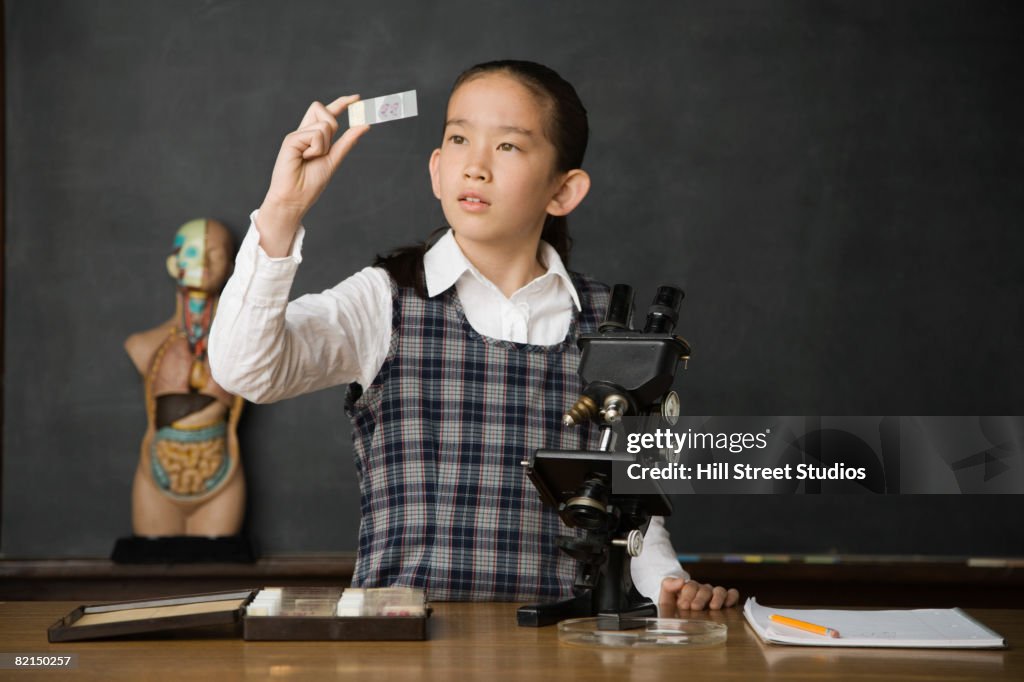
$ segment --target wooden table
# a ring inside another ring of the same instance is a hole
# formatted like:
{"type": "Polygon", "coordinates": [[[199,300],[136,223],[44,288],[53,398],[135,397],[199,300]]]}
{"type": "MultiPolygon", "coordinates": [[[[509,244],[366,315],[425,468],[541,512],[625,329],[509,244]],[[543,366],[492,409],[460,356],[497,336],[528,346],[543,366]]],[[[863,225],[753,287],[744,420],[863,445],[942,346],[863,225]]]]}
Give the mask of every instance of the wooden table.
{"type": "Polygon", "coordinates": [[[397,681],[431,679],[453,682],[470,679],[539,682],[550,680],[757,680],[761,679],[804,680],[1023,680],[1024,672],[1024,610],[970,609],[972,615],[1007,638],[1010,649],[994,651],[942,650],[817,649],[763,645],[744,622],[740,609],[690,615],[722,622],[730,626],[727,644],[702,650],[652,651],[602,650],[559,644],[555,628],[519,628],[515,623],[515,604],[436,603],[427,642],[244,642],[228,629],[157,638],[48,644],[45,629],[80,603],[76,602],[0,602],[0,653],[78,654],[77,670],[0,670],[0,680],[64,679],[69,680],[210,680],[217,682],[239,679],[282,680],[342,678],[397,681]]]}

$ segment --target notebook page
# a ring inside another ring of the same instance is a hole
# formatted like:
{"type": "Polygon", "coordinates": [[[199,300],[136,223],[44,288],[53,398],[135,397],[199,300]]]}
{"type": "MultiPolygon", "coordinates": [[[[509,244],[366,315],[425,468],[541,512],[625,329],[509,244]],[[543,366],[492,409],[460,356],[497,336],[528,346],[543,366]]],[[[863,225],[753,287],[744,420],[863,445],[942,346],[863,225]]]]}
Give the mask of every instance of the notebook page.
{"type": "Polygon", "coordinates": [[[816,609],[776,609],[757,604],[756,599],[750,598],[744,606],[744,615],[753,628],[764,641],[776,643],[809,646],[930,647],[992,648],[1005,646],[1003,638],[971,618],[959,609],[848,610],[816,609]],[[773,613],[839,630],[840,638],[826,637],[773,622],[768,618],[773,613]]]}

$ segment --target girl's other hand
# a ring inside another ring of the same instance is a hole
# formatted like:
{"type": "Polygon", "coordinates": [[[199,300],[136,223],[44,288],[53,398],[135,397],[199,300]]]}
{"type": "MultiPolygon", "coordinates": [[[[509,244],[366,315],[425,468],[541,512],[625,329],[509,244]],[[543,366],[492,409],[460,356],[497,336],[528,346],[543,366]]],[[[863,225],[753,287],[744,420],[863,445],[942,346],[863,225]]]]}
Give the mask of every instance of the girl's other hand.
{"type": "Polygon", "coordinates": [[[369,129],[368,124],[347,129],[335,142],[331,143],[339,128],[337,117],[351,104],[359,99],[358,94],[341,97],[326,105],[313,101],[296,130],[285,137],[276,160],[269,189],[260,210],[257,222],[261,245],[268,255],[275,257],[287,255],[302,219],[324,190],[343,159],[362,135],[369,129]]]}
{"type": "Polygon", "coordinates": [[[708,609],[715,610],[735,606],[739,600],[739,592],[735,589],[727,589],[723,587],[700,583],[692,580],[686,581],[682,578],[667,578],[662,581],[659,603],[659,616],[664,617],[676,617],[684,611],[708,609]]]}

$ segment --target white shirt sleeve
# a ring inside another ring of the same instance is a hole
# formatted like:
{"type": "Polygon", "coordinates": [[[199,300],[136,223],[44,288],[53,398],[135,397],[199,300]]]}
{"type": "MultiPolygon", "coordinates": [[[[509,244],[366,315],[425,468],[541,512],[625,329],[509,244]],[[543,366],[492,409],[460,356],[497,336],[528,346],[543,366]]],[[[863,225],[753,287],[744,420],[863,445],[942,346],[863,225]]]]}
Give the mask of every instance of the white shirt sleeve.
{"type": "Polygon", "coordinates": [[[660,516],[652,516],[644,537],[642,553],[630,562],[631,578],[639,593],[658,605],[662,580],[669,577],[681,577],[689,581],[689,576],[679,563],[676,552],[672,545],[669,534],[664,525],[664,518],[660,516]]]}
{"type": "Polygon", "coordinates": [[[301,227],[288,257],[270,258],[260,246],[254,210],[252,222],[237,254],[234,273],[224,287],[211,329],[208,350],[212,376],[224,389],[257,403],[271,402],[332,386],[354,382],[369,385],[383,364],[390,344],[392,307],[390,281],[382,269],[367,267],[330,289],[319,294],[304,295],[291,303],[287,302],[298,265],[305,232],[301,227]]]}

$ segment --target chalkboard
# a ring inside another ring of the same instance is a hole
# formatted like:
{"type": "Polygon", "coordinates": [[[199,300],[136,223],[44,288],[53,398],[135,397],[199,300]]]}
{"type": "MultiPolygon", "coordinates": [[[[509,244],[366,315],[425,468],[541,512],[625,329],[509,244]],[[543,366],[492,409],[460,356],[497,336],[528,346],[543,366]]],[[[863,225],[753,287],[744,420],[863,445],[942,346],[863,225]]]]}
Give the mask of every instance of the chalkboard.
{"type": "MultiPolygon", "coordinates": [[[[103,556],[130,527],[130,485],[145,424],[141,383],[121,346],[128,334],[157,325],[173,312],[173,286],[163,267],[176,227],[195,217],[218,217],[240,239],[265,192],[278,146],[311,102],[357,91],[367,97],[417,88],[420,116],[376,128],[362,140],[307,219],[306,252],[293,295],[326,289],[389,248],[417,241],[444,222],[425,175],[428,154],[438,144],[448,90],[459,71],[480,61],[513,56],[548,63],[574,83],[590,113],[592,134],[586,162],[594,190],[570,221],[576,241],[571,266],[606,281],[633,283],[643,301],[665,282],[687,290],[678,331],[694,344],[693,360],[679,383],[684,410],[693,414],[890,415],[1024,415],[1024,267],[1024,192],[1021,6],[1013,1],[627,2],[448,2],[8,0],[5,4],[6,203],[2,551],[4,557],[103,556]]],[[[1020,497],[1012,496],[678,497],[670,526],[679,552],[751,551],[1024,556],[1020,497]]],[[[240,429],[249,490],[248,530],[266,553],[354,550],[359,512],[350,433],[339,387],[278,404],[248,407],[240,429]]]]}

